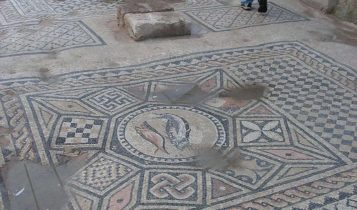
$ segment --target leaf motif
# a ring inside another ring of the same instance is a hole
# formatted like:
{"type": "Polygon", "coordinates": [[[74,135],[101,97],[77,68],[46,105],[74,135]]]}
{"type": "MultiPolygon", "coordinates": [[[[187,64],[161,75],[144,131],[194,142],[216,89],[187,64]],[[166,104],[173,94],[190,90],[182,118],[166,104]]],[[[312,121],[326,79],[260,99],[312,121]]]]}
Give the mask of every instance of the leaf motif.
{"type": "Polygon", "coordinates": [[[265,125],[264,125],[262,130],[264,131],[268,131],[272,130],[279,125],[279,121],[273,121],[269,122],[265,125]]]}
{"type": "Polygon", "coordinates": [[[261,130],[259,126],[258,125],[248,121],[242,121],[242,124],[243,126],[252,130],[259,131],[261,130]]]}
{"type": "Polygon", "coordinates": [[[251,142],[256,140],[260,138],[261,136],[261,131],[254,131],[250,133],[245,136],[244,135],[243,142],[251,142]]]}
{"type": "Polygon", "coordinates": [[[264,135],[265,135],[270,138],[276,141],[284,142],[282,141],[284,141],[283,137],[279,134],[275,132],[271,131],[263,131],[264,135]]]}

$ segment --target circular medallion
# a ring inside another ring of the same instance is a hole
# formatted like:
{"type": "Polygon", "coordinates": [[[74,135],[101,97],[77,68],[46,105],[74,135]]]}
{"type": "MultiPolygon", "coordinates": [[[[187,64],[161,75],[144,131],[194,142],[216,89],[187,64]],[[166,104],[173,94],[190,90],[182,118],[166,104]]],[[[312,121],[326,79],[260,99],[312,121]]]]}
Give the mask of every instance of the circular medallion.
{"type": "Polygon", "coordinates": [[[219,149],[225,143],[226,135],[223,125],[217,118],[207,113],[190,107],[180,106],[154,106],[152,107],[144,108],[133,112],[127,116],[120,122],[118,130],[118,138],[122,146],[131,153],[136,156],[146,160],[172,163],[179,162],[187,162],[195,160],[195,155],[200,147],[205,148],[212,148],[219,149]]]}

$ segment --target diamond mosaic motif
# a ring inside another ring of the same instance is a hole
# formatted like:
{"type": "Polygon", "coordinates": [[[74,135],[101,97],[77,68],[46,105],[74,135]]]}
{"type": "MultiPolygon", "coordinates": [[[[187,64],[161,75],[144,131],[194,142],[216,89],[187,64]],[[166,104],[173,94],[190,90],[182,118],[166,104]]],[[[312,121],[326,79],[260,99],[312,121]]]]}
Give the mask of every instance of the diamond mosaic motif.
{"type": "Polygon", "coordinates": [[[66,15],[73,15],[73,13],[80,13],[76,15],[84,16],[92,14],[99,14],[104,12],[115,11],[116,7],[116,2],[107,2],[99,0],[71,0],[73,1],[65,0],[61,1],[53,0],[36,0],[31,2],[24,0],[10,0],[11,2],[19,12],[21,15],[29,17],[33,16],[38,17],[42,15],[52,15],[60,17],[66,15]]]}
{"type": "Polygon", "coordinates": [[[47,4],[57,13],[62,13],[67,14],[73,12],[77,12],[88,15],[92,12],[92,15],[101,11],[104,12],[115,11],[116,9],[116,2],[120,2],[121,1],[117,1],[109,2],[111,1],[93,0],[65,0],[61,1],[51,0],[46,0],[47,4]]]}
{"type": "Polygon", "coordinates": [[[265,14],[259,14],[256,10],[250,11],[246,11],[239,7],[218,7],[194,9],[190,10],[189,8],[184,12],[195,20],[201,23],[213,31],[222,31],[242,28],[254,26],[287,22],[293,22],[307,20],[307,19],[299,15],[277,5],[273,3],[269,3],[268,8],[268,12],[265,14]]]}
{"type": "Polygon", "coordinates": [[[34,0],[30,1],[22,0],[13,0],[11,1],[18,11],[19,11],[21,15],[28,16],[32,15],[47,14],[53,12],[52,8],[47,4],[46,4],[45,0],[34,0]]]}
{"type": "Polygon", "coordinates": [[[70,22],[67,21],[63,22],[56,22],[50,25],[43,26],[39,25],[31,25],[8,28],[0,28],[0,33],[5,34],[0,44],[0,57],[3,57],[16,55],[40,53],[46,53],[64,50],[65,49],[88,46],[93,46],[104,45],[105,43],[81,21],[70,22]]]}
{"type": "Polygon", "coordinates": [[[23,23],[27,23],[37,22],[39,21],[32,17],[26,17],[22,15],[21,14],[11,2],[12,1],[0,1],[0,27],[3,26],[14,24],[23,23]]]}
{"type": "Polygon", "coordinates": [[[203,7],[207,7],[222,6],[223,4],[216,0],[186,0],[183,5],[179,4],[179,8],[185,8],[189,9],[190,8],[203,7]]]}
{"type": "Polygon", "coordinates": [[[85,167],[72,177],[71,182],[78,184],[84,188],[91,189],[96,192],[101,193],[105,191],[109,187],[113,184],[119,182],[124,178],[127,177],[135,171],[135,167],[130,166],[127,164],[120,163],[120,161],[114,159],[114,160],[110,157],[103,155],[99,155],[95,160],[85,167]]]}

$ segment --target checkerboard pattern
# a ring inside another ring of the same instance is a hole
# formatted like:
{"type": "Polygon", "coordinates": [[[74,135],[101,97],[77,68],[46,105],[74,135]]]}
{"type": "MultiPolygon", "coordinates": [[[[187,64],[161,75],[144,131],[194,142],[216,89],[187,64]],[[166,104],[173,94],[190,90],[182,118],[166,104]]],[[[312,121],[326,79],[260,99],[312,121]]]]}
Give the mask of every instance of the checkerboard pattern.
{"type": "Polygon", "coordinates": [[[56,142],[57,145],[76,144],[94,144],[98,143],[98,138],[103,124],[103,120],[93,119],[88,119],[74,118],[66,117],[68,118],[64,118],[60,128],[59,136],[57,137],[56,142]]]}
{"type": "Polygon", "coordinates": [[[238,65],[235,74],[243,80],[244,84],[263,84],[268,86],[271,92],[268,99],[291,115],[310,129],[319,136],[329,142],[348,157],[357,161],[357,149],[356,136],[357,116],[356,95],[346,89],[341,87],[334,82],[321,75],[316,73],[311,69],[291,57],[283,56],[238,65]]]}

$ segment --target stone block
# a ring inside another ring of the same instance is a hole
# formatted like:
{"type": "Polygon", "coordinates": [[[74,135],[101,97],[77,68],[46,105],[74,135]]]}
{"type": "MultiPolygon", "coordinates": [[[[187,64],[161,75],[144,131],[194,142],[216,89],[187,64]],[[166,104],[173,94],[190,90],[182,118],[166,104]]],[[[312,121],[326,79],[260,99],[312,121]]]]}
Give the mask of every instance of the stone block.
{"type": "Polygon", "coordinates": [[[146,13],[126,14],[124,17],[126,27],[131,37],[135,40],[141,40],[149,38],[164,37],[174,36],[191,35],[191,24],[181,13],[177,12],[154,12],[152,13],[146,13]]]}
{"type": "Polygon", "coordinates": [[[125,22],[124,21],[124,17],[126,14],[137,13],[143,13],[158,12],[173,11],[174,9],[170,4],[164,1],[160,0],[131,0],[126,3],[127,4],[120,5],[118,6],[117,13],[118,24],[120,27],[124,26],[125,22]]]}
{"type": "Polygon", "coordinates": [[[325,13],[331,13],[334,9],[336,6],[338,2],[338,0],[304,0],[302,1],[309,5],[316,9],[317,9],[325,13]]]}

